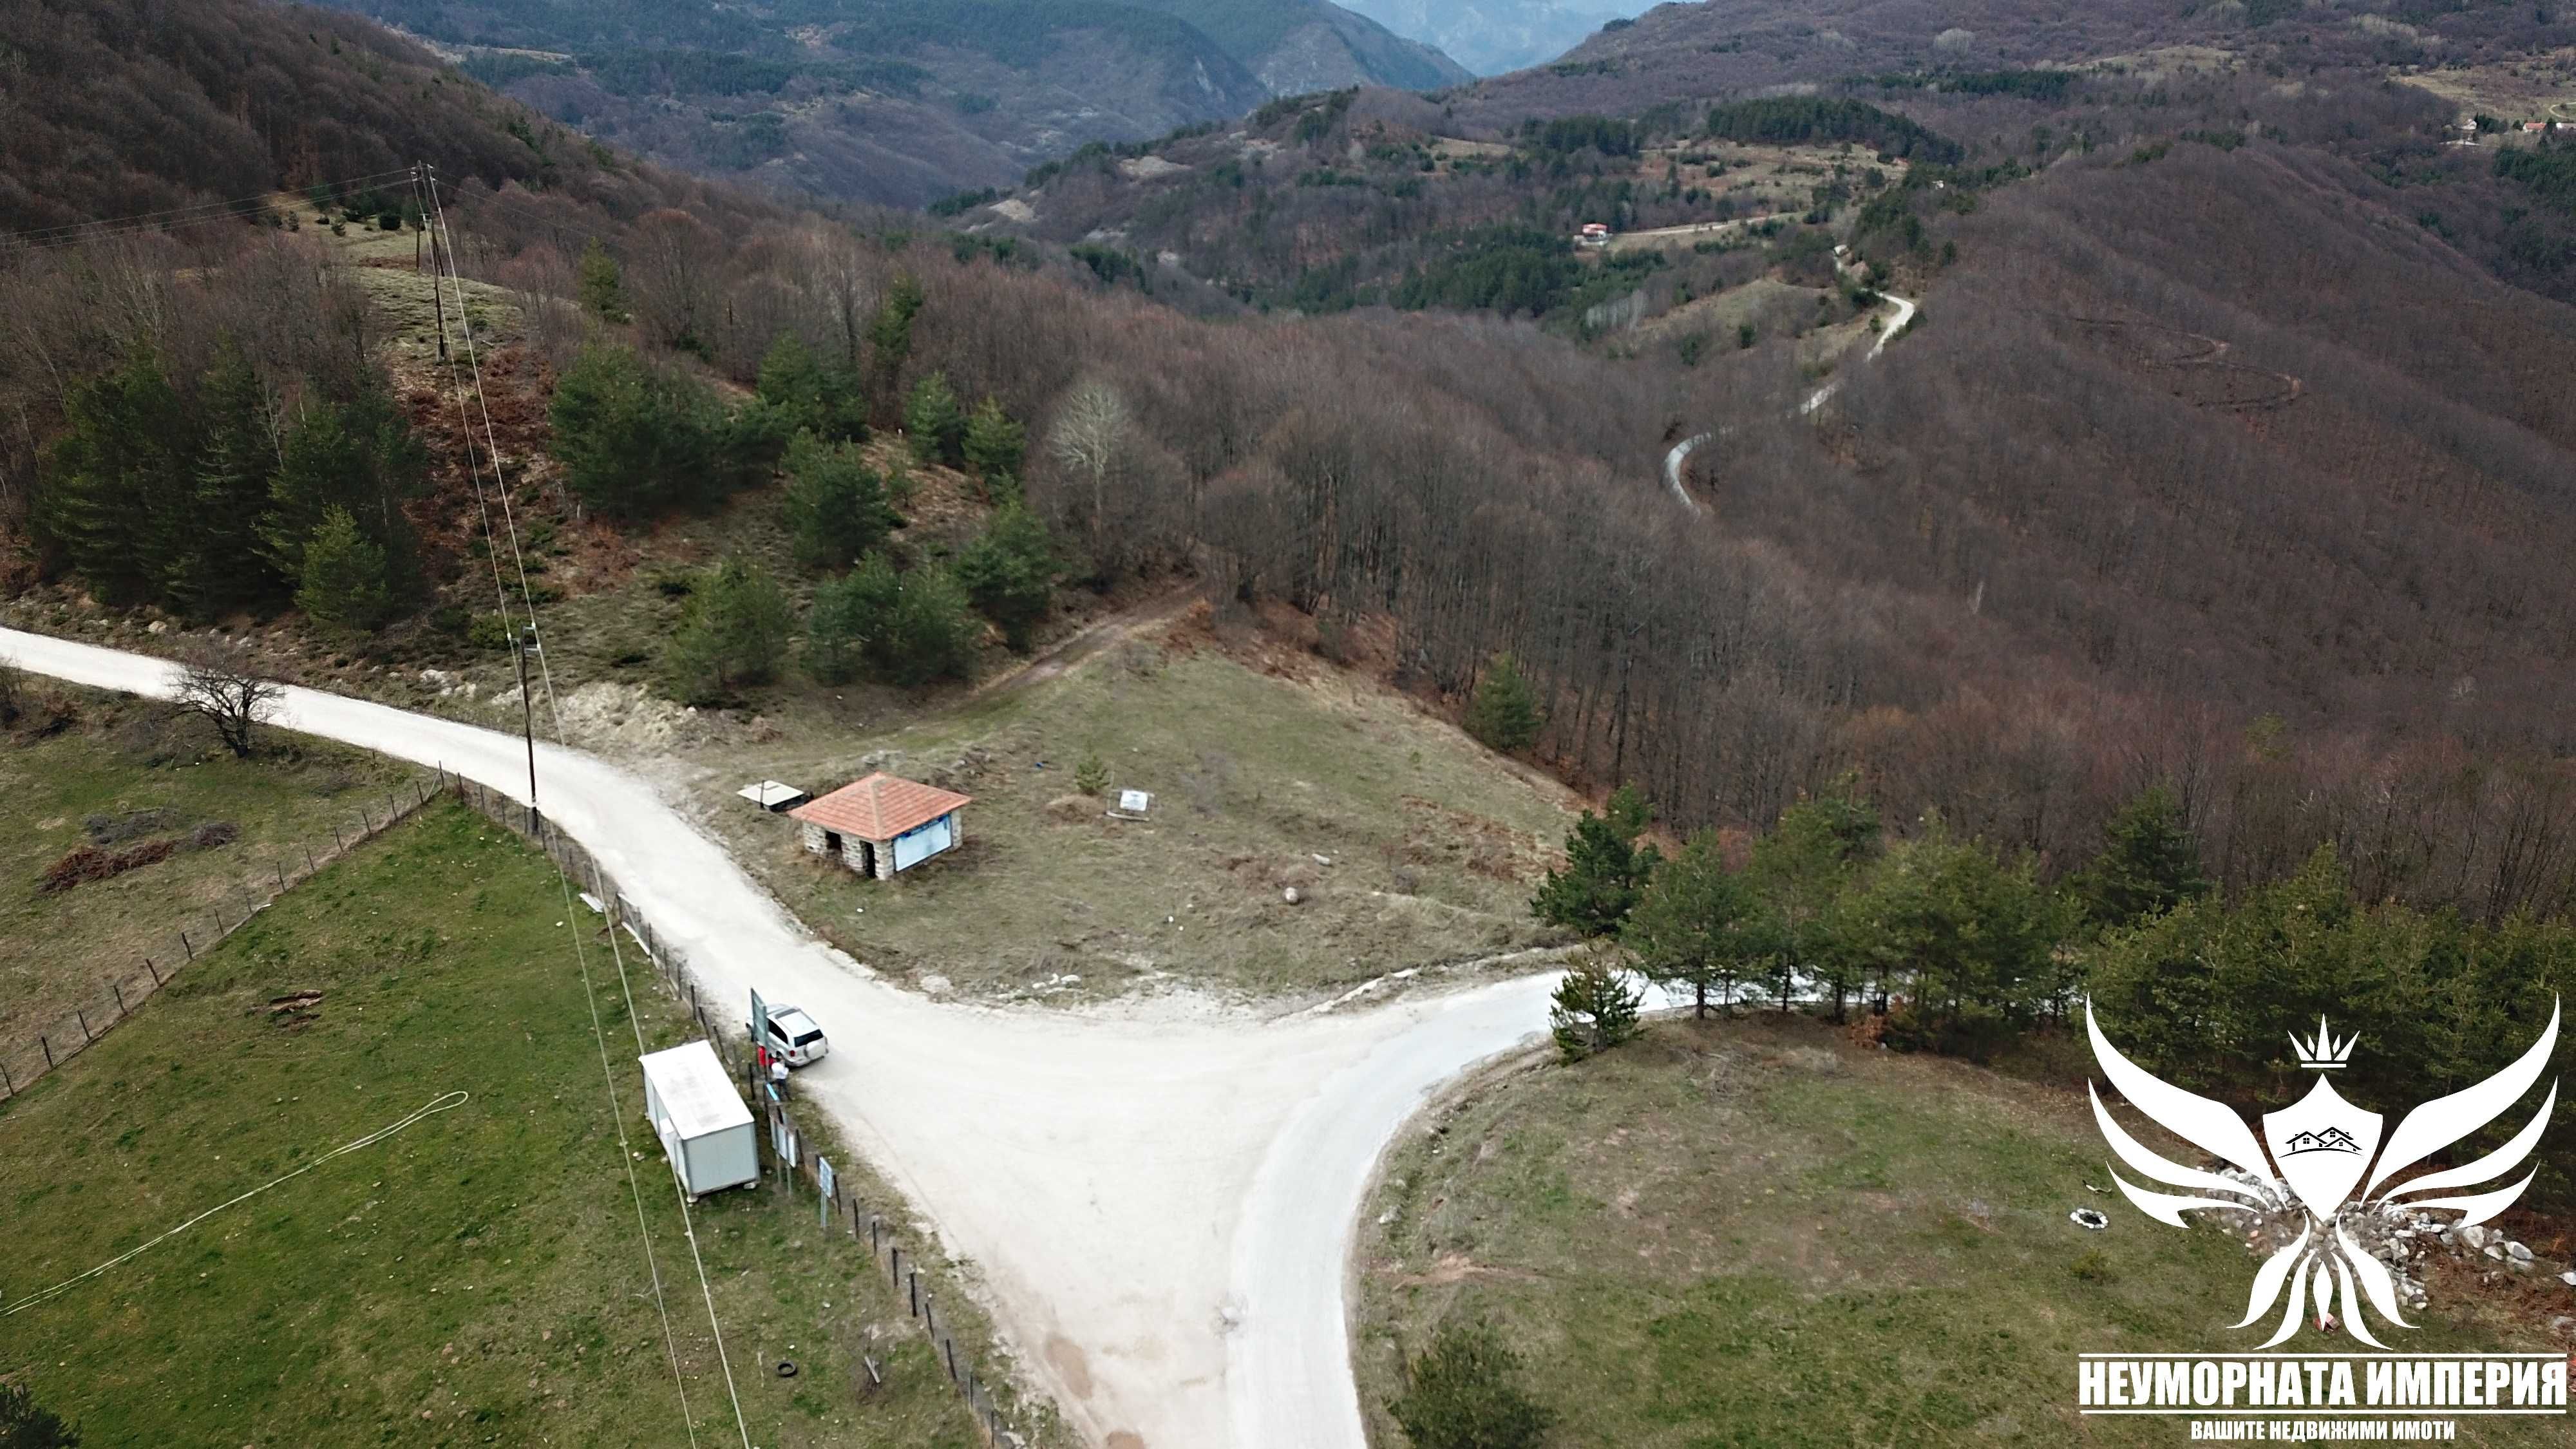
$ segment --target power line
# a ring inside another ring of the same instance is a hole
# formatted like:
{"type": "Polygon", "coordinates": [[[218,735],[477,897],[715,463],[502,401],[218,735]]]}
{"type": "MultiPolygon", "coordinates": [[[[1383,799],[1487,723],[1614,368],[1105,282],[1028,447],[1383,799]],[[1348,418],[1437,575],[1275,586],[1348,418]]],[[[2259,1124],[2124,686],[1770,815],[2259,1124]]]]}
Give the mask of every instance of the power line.
{"type": "MultiPolygon", "coordinates": [[[[607,1053],[585,949],[577,926],[573,933],[576,961],[599,1055],[612,1123],[617,1135],[621,1165],[626,1174],[658,1316],[665,1331],[666,1348],[683,1417],[684,1435],[695,1449],[694,1414],[687,1401],[684,1374],[677,1356],[676,1343],[634,1166],[635,1156],[628,1136],[607,1053]]],[[[433,287],[438,306],[440,351],[447,360],[474,489],[492,562],[497,604],[505,630],[509,628],[508,595],[500,573],[488,502],[481,483],[481,466],[475,455],[472,420],[466,411],[466,395],[453,352],[447,346],[444,300],[451,269],[436,265],[440,232],[432,232],[433,287]]],[[[578,920],[568,879],[559,861],[557,867],[567,924],[578,920]]],[[[495,490],[507,493],[496,445],[487,449],[493,466],[495,490]]],[[[470,320],[466,317],[461,277],[456,280],[457,316],[470,335],[470,320]]],[[[420,201],[426,170],[417,168],[412,174],[415,202],[420,201]]],[[[423,216],[430,216],[436,204],[433,194],[423,216]]],[[[534,758],[531,746],[530,767],[533,798],[534,758]]],[[[530,605],[530,631],[534,632],[533,609],[530,605]]],[[[630,995],[626,999],[631,1016],[634,1004],[630,995]]],[[[479,367],[475,376],[480,389],[479,367]]]]}
{"type": "MultiPolygon", "coordinates": [[[[612,1123],[617,1135],[620,1161],[627,1177],[656,1308],[664,1330],[666,1348],[683,1417],[684,1434],[695,1449],[694,1416],[687,1399],[684,1374],[677,1356],[676,1343],[634,1166],[635,1158],[616,1091],[584,947],[577,926],[572,933],[577,963],[598,1050],[612,1123]]],[[[510,629],[508,594],[502,579],[488,501],[481,482],[481,465],[476,456],[472,418],[466,413],[466,394],[453,352],[446,346],[445,297],[450,270],[436,264],[440,232],[432,232],[433,285],[439,318],[441,355],[447,360],[469,467],[469,472],[491,557],[497,604],[505,631],[510,629]]],[[[568,924],[578,919],[568,881],[559,862],[556,866],[568,924]]],[[[507,493],[497,446],[487,449],[493,466],[495,490],[507,493]]],[[[470,334],[460,276],[456,283],[456,313],[470,334]]],[[[425,171],[418,167],[411,173],[416,204],[421,201],[425,171]]],[[[423,210],[425,218],[435,210],[434,192],[423,210]]],[[[533,796],[534,762],[532,750],[530,764],[533,796]]],[[[530,604],[530,631],[534,632],[533,608],[530,604]]],[[[630,1016],[634,1006],[630,993],[627,999],[630,1016]]],[[[523,597],[526,578],[522,569],[523,597]]],[[[479,368],[475,377],[480,391],[479,368]]]]}
{"type": "MultiPolygon", "coordinates": [[[[436,237],[444,243],[445,265],[439,285],[452,284],[457,303],[456,314],[465,345],[467,362],[474,380],[474,397],[483,422],[486,449],[493,462],[496,490],[500,495],[504,522],[525,605],[529,637],[535,647],[547,696],[548,710],[558,745],[568,744],[536,614],[506,479],[502,476],[498,443],[479,366],[479,349],[465,304],[461,275],[457,270],[456,251],[434,168],[424,166],[420,175],[428,190],[429,210],[436,237]]],[[[730,1367],[729,1356],[695,1233],[688,1195],[675,1174],[673,1184],[719,1357],[720,1364],[744,1449],[752,1449],[747,1424],[730,1367]]],[[[630,981],[625,970],[616,931],[612,927],[610,939],[639,1057],[645,1051],[630,981]]],[[[599,1033],[594,996],[592,1005],[594,1029],[613,1114],[618,1116],[621,1149],[625,1142],[623,1119],[616,1106],[614,1075],[609,1066],[604,1037],[599,1033]]],[[[631,1150],[621,1150],[628,1164],[631,1190],[636,1191],[640,1227],[643,1221],[639,1191],[634,1184],[631,1150]]],[[[558,863],[558,876],[565,892],[568,912],[572,909],[569,876],[558,863]]],[[[590,989],[585,956],[576,933],[576,951],[581,960],[585,991],[590,989]]],[[[506,589],[499,589],[503,597],[505,627],[507,623],[506,589]]],[[[675,1344],[672,1349],[675,1381],[678,1371],[675,1344]]],[[[463,417],[464,399],[460,389],[458,410],[463,417]]],[[[654,1271],[658,1305],[659,1299],[658,1268],[654,1271]]],[[[490,538],[488,511],[485,516],[486,536],[490,538]]],[[[664,1313],[666,1337],[669,1333],[668,1312],[664,1313]]],[[[498,585],[498,560],[495,552],[494,565],[498,585]]],[[[469,422],[467,443],[470,451],[472,442],[469,422]]],[[[695,1443],[693,1425],[689,1437],[695,1443]]],[[[532,795],[534,789],[532,756],[532,795]]]]}
{"type": "MultiPolygon", "coordinates": [[[[107,237],[241,218],[249,214],[241,208],[260,206],[288,189],[276,188],[257,195],[39,228],[0,237],[0,248],[13,247],[41,248],[75,244],[107,237]]],[[[376,185],[405,179],[412,173],[407,169],[315,183],[311,186],[342,188],[376,185]]]]}

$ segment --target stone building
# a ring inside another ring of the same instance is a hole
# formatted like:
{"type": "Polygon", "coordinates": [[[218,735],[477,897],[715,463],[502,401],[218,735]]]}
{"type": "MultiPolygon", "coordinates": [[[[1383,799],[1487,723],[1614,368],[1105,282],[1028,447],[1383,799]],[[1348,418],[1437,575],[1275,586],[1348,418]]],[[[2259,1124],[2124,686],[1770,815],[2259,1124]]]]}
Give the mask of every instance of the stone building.
{"type": "Polygon", "coordinates": [[[857,873],[883,880],[962,844],[962,808],[971,797],[878,772],[786,812],[800,822],[804,847],[812,854],[836,856],[857,873]]]}

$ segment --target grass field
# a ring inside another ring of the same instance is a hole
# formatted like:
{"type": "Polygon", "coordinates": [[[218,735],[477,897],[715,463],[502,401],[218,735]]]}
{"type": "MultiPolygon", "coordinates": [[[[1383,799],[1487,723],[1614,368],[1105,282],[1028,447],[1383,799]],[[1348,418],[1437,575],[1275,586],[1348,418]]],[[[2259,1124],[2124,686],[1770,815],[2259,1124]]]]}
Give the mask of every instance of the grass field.
{"type": "Polygon", "coordinates": [[[826,790],[878,767],[970,793],[964,847],[891,883],[865,881],[801,851],[792,820],[758,814],[730,796],[731,774],[709,781],[705,807],[736,850],[808,922],[867,963],[917,981],[936,974],[969,993],[1086,996],[1183,983],[1248,994],[1318,992],[1412,965],[1511,951],[1539,939],[1526,899],[1567,826],[1561,789],[1524,778],[1461,735],[1385,692],[1332,678],[1275,678],[1207,646],[1186,625],[1167,638],[1130,639],[1058,677],[986,696],[882,734],[803,735],[737,754],[741,771],[826,790]],[[1144,820],[1107,818],[1121,788],[1148,791],[1153,802],[1144,820]],[[1078,795],[1074,775],[1095,754],[1110,776],[1104,799],[1078,795]]]}
{"type": "MultiPolygon", "coordinates": [[[[2167,1229],[2086,1184],[2109,1186],[2104,1148],[2079,1095],[2017,1083],[1955,1062],[1860,1049],[1824,1026],[1796,1019],[1656,1024],[1641,1041],[1580,1065],[1503,1068],[1451,1100],[1391,1155],[1363,1217],[1354,1352],[1376,1444],[1403,1445],[1381,1407],[1396,1390],[1400,1352],[1419,1350],[1446,1316],[1488,1316],[1519,1346],[1531,1365],[1527,1387],[1562,1416],[1553,1449],[1714,1449],[1718,1446],[2172,1444],[2186,1437],[2174,1422],[2084,1420],[2072,1412],[2078,1352],[2249,1350],[2260,1338],[2234,1332],[2256,1264],[2226,1231],[2167,1229]],[[2083,1205],[2107,1211],[2111,1227],[2089,1233],[2067,1217],[2083,1205]]],[[[2406,1351],[2549,1347],[2478,1315],[2462,1286],[2437,1277],[2406,1351]]],[[[2481,1421],[2461,1426],[2480,1445],[2564,1444],[2564,1421],[2481,1421]]]]}
{"type": "Polygon", "coordinates": [[[47,737],[0,737],[0,851],[0,1042],[15,1042],[104,993],[108,978],[139,972],[144,955],[166,967],[183,952],[173,932],[190,924],[203,939],[204,906],[271,878],[278,862],[317,836],[327,845],[333,820],[356,817],[358,799],[391,780],[411,778],[376,758],[281,734],[267,736],[260,758],[240,762],[215,746],[210,729],[147,701],[62,688],[55,692],[81,712],[77,722],[47,737]],[[119,851],[156,839],[183,845],[166,860],[52,894],[38,888],[46,869],[74,848],[106,836],[119,851]],[[221,822],[238,827],[234,840],[208,848],[186,848],[199,828],[221,822]]]}
{"type": "MultiPolygon", "coordinates": [[[[47,1288],[454,1091],[471,1099],[215,1216],[53,1299],[0,1321],[0,1376],[82,1425],[91,1444],[678,1444],[686,1437],[557,880],[547,863],[462,806],[439,805],[290,893],[80,1061],[0,1108],[0,1219],[10,1231],[0,1304],[47,1288]],[[319,993],[302,1011],[270,1009],[286,993],[319,993]]],[[[696,1207],[697,1234],[754,1443],[956,1449],[979,1441],[927,1346],[858,1254],[821,1252],[813,1199],[759,1188],[719,1194],[696,1207]],[[852,1354],[863,1348],[886,1369],[887,1385],[863,1403],[854,1398],[852,1354]],[[768,1367],[784,1357],[801,1371],[783,1380],[768,1367]]],[[[632,1032],[602,935],[581,916],[609,1048],[695,1428],[703,1443],[739,1442],[666,1165],[642,1122],[632,1032]]],[[[642,975],[635,1004],[651,1047],[683,1039],[674,1015],[642,975]]]]}

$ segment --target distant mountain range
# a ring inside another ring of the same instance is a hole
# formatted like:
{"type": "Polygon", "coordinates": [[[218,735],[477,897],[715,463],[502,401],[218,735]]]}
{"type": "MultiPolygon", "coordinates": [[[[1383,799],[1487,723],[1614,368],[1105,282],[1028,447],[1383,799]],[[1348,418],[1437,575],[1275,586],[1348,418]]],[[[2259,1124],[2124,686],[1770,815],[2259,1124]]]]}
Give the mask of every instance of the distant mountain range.
{"type": "Polygon", "coordinates": [[[1349,7],[1402,35],[1431,44],[1482,76],[1539,65],[1563,54],[1606,25],[1644,13],[1652,0],[1349,0],[1349,7]]]}
{"type": "Polygon", "coordinates": [[[754,0],[322,0],[396,26],[442,49],[476,77],[570,125],[667,163],[842,199],[915,206],[956,191],[1013,183],[1029,168],[1095,142],[1138,142],[1193,124],[1235,118],[1276,96],[1361,85],[1427,90],[1473,79],[1444,53],[1325,0],[754,0]]]}

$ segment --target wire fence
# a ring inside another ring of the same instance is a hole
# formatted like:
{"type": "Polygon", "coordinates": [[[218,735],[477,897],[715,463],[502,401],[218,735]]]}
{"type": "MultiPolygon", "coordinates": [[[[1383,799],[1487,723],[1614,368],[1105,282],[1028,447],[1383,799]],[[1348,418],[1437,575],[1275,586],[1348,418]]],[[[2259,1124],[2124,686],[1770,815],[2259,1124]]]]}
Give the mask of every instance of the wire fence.
{"type": "MultiPolygon", "coordinates": [[[[854,1250],[862,1244],[913,1322],[927,1336],[936,1357],[989,1446],[1017,1449],[1026,1441],[1005,1425],[1005,1409],[969,1347],[962,1347],[936,1305],[934,1290],[923,1286],[920,1249],[889,1218],[841,1180],[824,1186],[820,1157],[803,1149],[780,1094],[763,1080],[746,1034],[719,1029],[682,951],[660,935],[587,850],[563,832],[549,828],[540,811],[477,783],[442,773],[443,786],[491,820],[537,845],[571,878],[587,906],[640,947],[673,1000],[686,1006],[697,1028],[743,1087],[763,1118],[760,1149],[763,1171],[791,1189],[810,1191],[827,1241],[846,1241],[854,1250]]],[[[853,1344],[851,1378],[863,1403],[880,1381],[880,1367],[853,1344]]]]}
{"type": "Polygon", "coordinates": [[[326,832],[270,847],[263,865],[225,887],[216,898],[197,907],[157,948],[141,953],[129,967],[99,983],[85,999],[33,1034],[0,1044],[0,1101],[14,1096],[100,1041],[127,1017],[284,892],[438,797],[438,780],[424,775],[401,785],[365,791],[326,832]]]}

